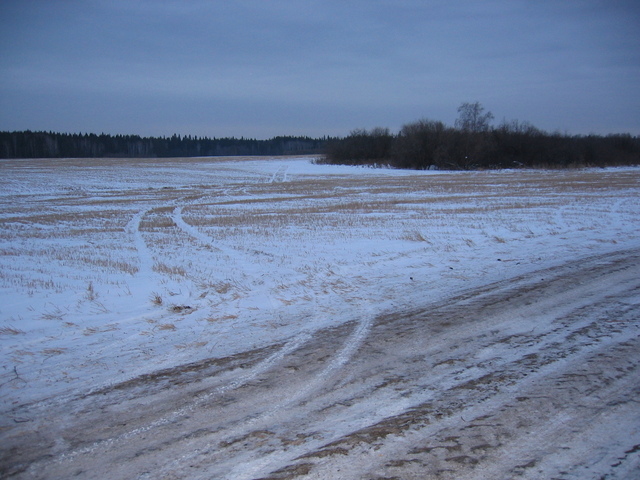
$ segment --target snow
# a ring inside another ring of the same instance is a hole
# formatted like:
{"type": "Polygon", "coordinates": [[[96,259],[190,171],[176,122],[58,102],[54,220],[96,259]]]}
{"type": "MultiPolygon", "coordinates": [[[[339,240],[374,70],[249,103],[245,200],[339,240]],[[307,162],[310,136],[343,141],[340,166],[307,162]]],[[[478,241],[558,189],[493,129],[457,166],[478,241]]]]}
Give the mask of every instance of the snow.
{"type": "MultiPolygon", "coordinates": [[[[311,157],[268,158],[2,160],[0,186],[0,408],[4,413],[15,405],[92,391],[164,368],[274,344],[285,344],[280,356],[302,344],[314,330],[359,321],[345,346],[326,367],[327,374],[343,365],[366,336],[373,318],[380,313],[415,308],[452,293],[560,264],[567,259],[640,247],[640,168],[547,171],[425,172],[316,164],[311,157]]],[[[480,352],[490,358],[496,352],[480,352]]]]}

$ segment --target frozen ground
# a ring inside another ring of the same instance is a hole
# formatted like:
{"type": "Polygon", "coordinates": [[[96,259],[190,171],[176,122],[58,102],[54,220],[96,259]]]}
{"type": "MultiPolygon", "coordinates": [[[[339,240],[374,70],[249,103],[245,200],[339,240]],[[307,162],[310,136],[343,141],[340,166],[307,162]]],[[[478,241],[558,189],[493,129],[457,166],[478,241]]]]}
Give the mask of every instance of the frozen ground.
{"type": "Polygon", "coordinates": [[[148,160],[2,160],[0,230],[0,475],[18,478],[98,478],[107,470],[112,478],[499,478],[637,478],[640,465],[640,407],[637,402],[640,358],[640,168],[571,171],[421,172],[314,165],[309,158],[224,158],[148,160]]]}

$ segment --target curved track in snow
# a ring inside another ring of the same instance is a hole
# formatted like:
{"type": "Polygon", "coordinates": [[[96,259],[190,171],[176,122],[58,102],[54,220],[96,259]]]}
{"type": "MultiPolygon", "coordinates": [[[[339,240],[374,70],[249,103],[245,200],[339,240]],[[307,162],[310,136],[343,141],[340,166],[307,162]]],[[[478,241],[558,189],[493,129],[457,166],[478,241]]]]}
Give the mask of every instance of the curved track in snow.
{"type": "Polygon", "coordinates": [[[125,229],[133,238],[133,243],[136,248],[139,264],[139,270],[138,275],[142,277],[149,278],[153,275],[153,258],[151,253],[147,246],[140,229],[142,218],[147,214],[149,210],[141,210],[132,217],[125,229]]]}
{"type": "Polygon", "coordinates": [[[19,417],[31,419],[2,434],[5,448],[0,468],[3,478],[98,478],[109,472],[109,478],[323,479],[444,478],[632,478],[640,466],[640,274],[640,250],[630,250],[594,256],[476,288],[411,312],[395,312],[372,318],[365,304],[357,321],[299,336],[286,343],[164,370],[39,409],[33,405],[19,417]]]}

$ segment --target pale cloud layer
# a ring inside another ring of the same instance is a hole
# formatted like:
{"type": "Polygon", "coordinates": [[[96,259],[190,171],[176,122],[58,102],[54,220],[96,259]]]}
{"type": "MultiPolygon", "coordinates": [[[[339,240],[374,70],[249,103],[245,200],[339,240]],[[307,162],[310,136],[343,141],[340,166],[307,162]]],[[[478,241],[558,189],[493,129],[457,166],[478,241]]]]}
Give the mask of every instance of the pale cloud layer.
{"type": "Polygon", "coordinates": [[[453,123],[459,103],[479,100],[498,119],[529,121],[542,129],[583,133],[640,132],[640,8],[635,1],[574,0],[561,2],[512,0],[476,1],[294,0],[186,1],[6,1],[0,2],[0,130],[44,130],[169,135],[173,133],[218,136],[268,137],[275,135],[344,135],[352,129],[386,126],[396,131],[402,124],[424,117],[453,123]]]}

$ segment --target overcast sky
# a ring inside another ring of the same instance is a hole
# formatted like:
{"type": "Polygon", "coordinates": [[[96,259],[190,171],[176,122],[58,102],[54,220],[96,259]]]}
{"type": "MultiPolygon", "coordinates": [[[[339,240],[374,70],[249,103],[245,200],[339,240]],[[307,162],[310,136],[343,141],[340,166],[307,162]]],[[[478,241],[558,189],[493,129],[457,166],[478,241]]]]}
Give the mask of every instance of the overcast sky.
{"type": "Polygon", "coordinates": [[[576,134],[628,132],[640,136],[640,1],[632,0],[127,0],[0,0],[0,130],[42,130],[162,136],[170,134],[267,138],[277,135],[345,135],[355,128],[389,127],[395,133],[404,124],[426,117],[453,125],[461,101],[478,101],[495,116],[494,124],[513,119],[529,122],[542,129],[576,134]]]}

